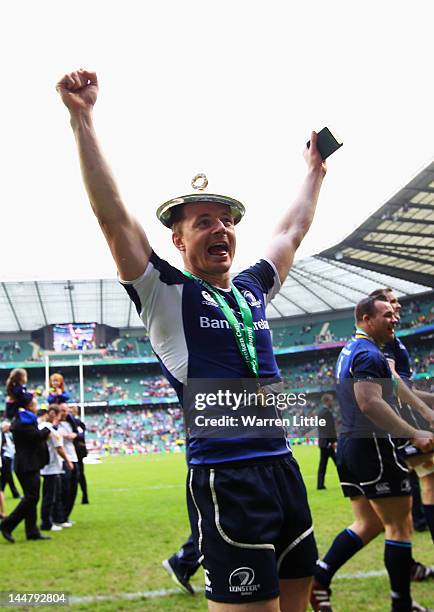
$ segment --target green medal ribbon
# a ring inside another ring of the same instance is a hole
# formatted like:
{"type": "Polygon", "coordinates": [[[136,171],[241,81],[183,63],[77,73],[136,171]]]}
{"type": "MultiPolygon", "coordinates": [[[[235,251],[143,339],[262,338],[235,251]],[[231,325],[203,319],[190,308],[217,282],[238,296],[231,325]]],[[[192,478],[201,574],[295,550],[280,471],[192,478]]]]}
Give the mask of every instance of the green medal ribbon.
{"type": "Polygon", "coordinates": [[[256,341],[253,323],[253,319],[251,311],[244,297],[231,281],[230,286],[239,308],[243,324],[243,328],[226,301],[218,291],[201,278],[195,276],[187,271],[183,271],[184,275],[192,279],[196,280],[203,285],[215,300],[221,309],[234,335],[239,350],[248,368],[255,377],[259,379],[259,367],[256,346],[256,341]]]}

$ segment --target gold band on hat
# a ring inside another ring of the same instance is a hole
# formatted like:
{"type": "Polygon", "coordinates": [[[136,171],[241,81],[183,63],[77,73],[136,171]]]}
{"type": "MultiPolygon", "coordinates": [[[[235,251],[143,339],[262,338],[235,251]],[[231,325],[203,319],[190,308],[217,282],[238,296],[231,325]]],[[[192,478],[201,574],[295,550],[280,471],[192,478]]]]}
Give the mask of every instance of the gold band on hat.
{"type": "Polygon", "coordinates": [[[203,173],[199,173],[194,176],[191,182],[193,189],[203,191],[201,190],[205,190],[208,185],[208,180],[205,174],[203,173]]]}
{"type": "Polygon", "coordinates": [[[191,182],[192,187],[200,193],[192,193],[172,199],[160,205],[156,212],[157,217],[163,225],[169,228],[172,226],[172,212],[175,207],[183,204],[202,203],[223,204],[229,206],[234,219],[234,224],[238,224],[245,212],[245,208],[243,204],[231,197],[217,194],[209,194],[204,191],[208,185],[208,179],[204,173],[199,173],[194,176],[191,182]]]}

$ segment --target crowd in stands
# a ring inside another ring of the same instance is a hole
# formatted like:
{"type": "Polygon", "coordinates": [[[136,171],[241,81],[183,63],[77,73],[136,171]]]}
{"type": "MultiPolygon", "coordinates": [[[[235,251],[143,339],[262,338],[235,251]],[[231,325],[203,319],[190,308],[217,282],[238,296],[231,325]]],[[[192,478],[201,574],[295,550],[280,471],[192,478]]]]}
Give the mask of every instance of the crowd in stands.
{"type": "MultiPolygon", "coordinates": [[[[115,375],[105,375],[98,373],[91,375],[85,375],[85,402],[111,402],[115,405],[120,405],[123,401],[128,405],[152,403],[158,403],[159,398],[165,402],[169,400],[176,402],[177,398],[174,390],[162,375],[147,375],[134,371],[125,370],[115,375]]],[[[328,354],[323,357],[315,353],[312,358],[280,366],[285,391],[313,391],[320,392],[332,390],[334,386],[334,370],[337,356],[328,354]]],[[[434,377],[434,352],[419,347],[411,349],[411,356],[415,375],[426,374],[434,377]]],[[[46,402],[44,383],[40,381],[33,381],[31,376],[28,387],[36,396],[41,406],[46,402]]],[[[72,402],[76,403],[80,402],[80,393],[79,382],[77,378],[68,378],[68,388],[72,402]]],[[[5,397],[3,392],[0,388],[0,400],[5,397]]]]}
{"type": "Polygon", "coordinates": [[[326,358],[316,358],[315,361],[309,361],[299,365],[289,366],[281,368],[281,373],[283,380],[285,390],[296,389],[310,390],[312,388],[317,388],[322,391],[333,388],[334,384],[334,372],[336,361],[336,357],[330,357],[326,358]]]}
{"type": "MultiPolygon", "coordinates": [[[[133,374],[112,376],[108,377],[97,373],[94,379],[86,384],[84,389],[85,393],[85,400],[90,401],[105,401],[116,400],[135,401],[140,404],[151,398],[175,398],[176,394],[163,376],[138,376],[133,374]]],[[[79,383],[78,379],[72,379],[69,388],[75,402],[79,402],[79,383]]]]}
{"type": "MultiPolygon", "coordinates": [[[[291,324],[285,327],[274,327],[272,331],[273,335],[273,345],[275,349],[288,348],[292,346],[304,346],[336,342],[344,342],[351,336],[354,330],[354,324],[352,318],[348,314],[342,319],[337,319],[329,322],[325,321],[315,323],[291,324]]],[[[136,335],[126,333],[122,337],[107,344],[100,344],[98,348],[101,358],[108,359],[151,357],[153,354],[147,334],[136,335]]],[[[434,322],[434,308],[432,294],[406,303],[402,306],[400,329],[416,328],[434,322]]],[[[43,361],[44,354],[42,350],[37,351],[37,346],[26,341],[9,340],[0,342],[0,361],[43,361]]]]}
{"type": "Polygon", "coordinates": [[[169,407],[165,409],[130,411],[113,411],[97,416],[90,416],[87,420],[87,438],[89,448],[99,448],[106,452],[114,454],[142,454],[164,452],[179,452],[184,444],[184,424],[182,412],[179,407],[169,407]]]}
{"type": "Polygon", "coordinates": [[[18,341],[9,341],[7,342],[2,342],[0,345],[0,361],[14,361],[19,360],[22,351],[22,347],[18,341]]]}
{"type": "MultiPolygon", "coordinates": [[[[180,407],[170,407],[166,409],[114,411],[107,412],[102,415],[91,415],[86,419],[87,431],[87,444],[90,451],[100,451],[104,454],[124,455],[139,454],[150,454],[164,452],[183,452],[185,447],[185,435],[183,415],[180,407]]],[[[319,406],[318,401],[310,400],[304,405],[282,411],[282,418],[296,415],[311,416],[317,414],[319,406]]],[[[307,430],[305,426],[292,428],[289,434],[292,443],[315,443],[316,429],[307,430]]]]}
{"type": "Polygon", "coordinates": [[[434,374],[434,351],[430,351],[429,353],[425,353],[418,348],[412,355],[412,362],[414,373],[419,374],[434,374]]]}
{"type": "Polygon", "coordinates": [[[434,320],[434,305],[429,308],[424,308],[419,302],[411,301],[410,303],[403,307],[401,315],[402,315],[402,321],[400,327],[403,329],[409,329],[432,323],[434,320]]]}

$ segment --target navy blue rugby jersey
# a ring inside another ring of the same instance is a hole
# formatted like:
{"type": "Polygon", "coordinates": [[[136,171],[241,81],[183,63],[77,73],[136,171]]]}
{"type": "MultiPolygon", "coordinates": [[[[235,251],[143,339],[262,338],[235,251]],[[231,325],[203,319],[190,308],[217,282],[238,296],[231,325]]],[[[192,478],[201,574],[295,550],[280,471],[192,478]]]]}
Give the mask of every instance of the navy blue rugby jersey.
{"type": "Polygon", "coordinates": [[[375,433],[384,436],[385,432],[364,415],[357,404],[354,392],[354,382],[368,380],[377,381],[382,387],[382,397],[393,409],[394,405],[393,384],[391,371],[386,359],[379,346],[369,339],[364,338],[352,338],[345,346],[339,355],[336,367],[337,397],[340,406],[342,418],[341,435],[359,437],[375,433]]]}
{"type": "Polygon", "coordinates": [[[411,386],[412,371],[411,366],[410,356],[405,346],[397,336],[394,340],[386,344],[383,348],[383,352],[387,359],[392,359],[395,363],[395,369],[399,375],[407,385],[411,386]]]}
{"type": "MultiPolygon", "coordinates": [[[[166,377],[175,390],[182,406],[184,387],[189,379],[229,379],[252,378],[252,375],[240,353],[232,331],[220,307],[201,283],[186,276],[179,270],[152,252],[148,265],[142,276],[132,282],[120,281],[133,301],[147,331],[151,344],[166,377]]],[[[271,261],[261,259],[258,263],[237,275],[232,281],[244,296],[251,309],[256,339],[260,378],[265,378],[276,382],[281,380],[273,349],[270,329],[265,313],[266,306],[281,288],[277,271],[271,261]]],[[[188,442],[187,459],[190,464],[204,464],[286,454],[291,451],[283,432],[281,438],[190,438],[188,442]]],[[[226,290],[216,288],[228,303],[238,320],[242,321],[238,305],[230,289],[226,290]]]]}

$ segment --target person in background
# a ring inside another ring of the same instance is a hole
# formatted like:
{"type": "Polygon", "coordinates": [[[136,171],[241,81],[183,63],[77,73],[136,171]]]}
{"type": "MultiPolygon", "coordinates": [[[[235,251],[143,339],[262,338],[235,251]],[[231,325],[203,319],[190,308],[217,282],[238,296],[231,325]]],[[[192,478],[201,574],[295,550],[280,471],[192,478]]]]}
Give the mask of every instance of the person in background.
{"type": "Polygon", "coordinates": [[[25,521],[26,536],[28,540],[42,540],[49,539],[49,536],[42,535],[37,526],[37,505],[40,493],[40,470],[49,460],[48,450],[46,441],[51,431],[46,427],[39,429],[36,415],[38,408],[37,400],[32,397],[19,408],[17,415],[12,421],[11,428],[16,449],[15,464],[15,470],[24,493],[24,497],[9,516],[3,520],[0,526],[0,532],[7,541],[13,544],[15,541],[12,535],[13,531],[21,521],[25,521]]]}
{"type": "Polygon", "coordinates": [[[324,427],[319,428],[318,437],[318,444],[320,451],[320,459],[317,478],[317,490],[325,489],[325,483],[326,468],[330,457],[336,466],[336,455],[335,451],[337,443],[337,438],[333,413],[332,411],[333,405],[333,395],[326,393],[321,396],[321,402],[322,406],[318,414],[318,419],[324,419],[326,423],[324,427]]]}
{"type": "Polygon", "coordinates": [[[174,582],[182,589],[194,596],[194,591],[193,586],[189,583],[192,577],[200,567],[200,554],[196,548],[192,534],[189,537],[177,552],[167,559],[163,560],[162,565],[174,582]]]}
{"type": "Polygon", "coordinates": [[[69,519],[75,502],[79,479],[79,468],[78,459],[74,444],[74,441],[77,436],[76,426],[71,414],[69,412],[68,404],[62,403],[59,406],[59,419],[58,432],[63,436],[63,446],[69,461],[73,467],[71,470],[68,463],[64,462],[63,467],[63,473],[61,476],[61,504],[56,504],[54,520],[56,524],[67,528],[72,527],[72,523],[69,519]]]}
{"type": "Polygon", "coordinates": [[[10,432],[10,424],[8,421],[4,421],[1,426],[1,457],[2,465],[0,487],[0,491],[5,491],[7,485],[9,485],[13,498],[18,499],[20,498],[20,494],[15,484],[13,476],[13,462],[15,454],[15,447],[13,441],[12,435],[10,432]]]}
{"type": "Polygon", "coordinates": [[[55,503],[59,500],[59,496],[61,487],[61,475],[63,472],[63,465],[62,458],[65,461],[69,470],[73,470],[74,466],[67,456],[63,446],[63,442],[61,434],[56,430],[59,423],[59,415],[60,411],[58,405],[54,404],[48,409],[45,421],[40,424],[40,428],[47,426],[50,430],[50,434],[48,439],[49,463],[40,470],[43,477],[43,487],[41,511],[41,530],[46,531],[58,531],[62,530],[62,526],[54,524],[53,518],[55,503]]]}
{"type": "MultiPolygon", "coordinates": [[[[3,489],[0,486],[0,519],[2,519],[6,518],[5,509],[5,505],[3,489]]],[[[2,473],[2,463],[1,454],[0,457],[0,476],[2,473]]]]}
{"type": "Polygon", "coordinates": [[[27,373],[25,369],[17,368],[12,370],[6,382],[6,399],[5,414],[7,419],[12,420],[17,414],[19,408],[23,407],[25,403],[28,404],[33,397],[33,395],[27,391],[26,387],[28,379],[27,373]]]}
{"type": "Polygon", "coordinates": [[[77,455],[79,467],[79,483],[82,493],[82,497],[81,504],[89,504],[88,491],[86,478],[85,476],[83,460],[88,455],[85,440],[86,425],[80,418],[79,410],[77,405],[70,405],[71,414],[75,423],[77,430],[77,436],[74,441],[74,444],[77,455]]]}
{"type": "Polygon", "coordinates": [[[65,390],[65,384],[63,375],[59,373],[53,373],[50,377],[50,392],[47,399],[48,404],[62,404],[67,402],[70,400],[70,396],[69,392],[65,390]]]}

